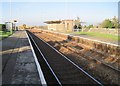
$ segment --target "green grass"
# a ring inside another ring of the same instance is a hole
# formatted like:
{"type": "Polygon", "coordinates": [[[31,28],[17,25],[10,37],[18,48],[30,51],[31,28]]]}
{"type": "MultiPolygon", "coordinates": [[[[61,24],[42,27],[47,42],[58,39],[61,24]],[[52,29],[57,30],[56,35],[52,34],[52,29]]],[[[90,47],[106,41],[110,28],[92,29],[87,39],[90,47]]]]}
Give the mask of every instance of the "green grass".
{"type": "Polygon", "coordinates": [[[110,39],[117,41],[120,41],[120,36],[118,36],[110,34],[99,33],[93,32],[74,32],[74,34],[89,35],[87,36],[99,37],[103,38],[110,39]]]}
{"type": "Polygon", "coordinates": [[[6,38],[11,35],[11,32],[1,31],[0,32],[0,40],[4,39],[5,38],[6,38]]]}

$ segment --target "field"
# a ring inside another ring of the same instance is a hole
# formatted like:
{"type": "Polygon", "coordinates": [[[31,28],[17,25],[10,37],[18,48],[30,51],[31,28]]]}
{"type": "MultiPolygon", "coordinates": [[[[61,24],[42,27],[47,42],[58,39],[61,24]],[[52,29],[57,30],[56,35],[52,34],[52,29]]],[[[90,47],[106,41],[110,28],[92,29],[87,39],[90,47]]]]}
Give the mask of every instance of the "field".
{"type": "Polygon", "coordinates": [[[6,38],[11,35],[11,32],[1,31],[0,32],[0,40],[4,39],[5,38],[6,38]]]}
{"type": "Polygon", "coordinates": [[[95,37],[99,37],[109,39],[116,41],[120,41],[120,36],[109,34],[100,33],[90,32],[74,32],[74,34],[86,35],[95,37]]]}

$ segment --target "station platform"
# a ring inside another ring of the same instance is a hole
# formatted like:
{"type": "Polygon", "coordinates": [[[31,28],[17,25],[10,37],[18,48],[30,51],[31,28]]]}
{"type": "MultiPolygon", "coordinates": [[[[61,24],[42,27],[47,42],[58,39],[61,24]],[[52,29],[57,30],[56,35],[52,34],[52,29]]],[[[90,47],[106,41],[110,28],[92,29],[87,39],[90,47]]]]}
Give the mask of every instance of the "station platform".
{"type": "Polygon", "coordinates": [[[5,39],[1,41],[0,40],[0,44],[2,44],[2,85],[11,84],[9,85],[14,84],[34,84],[41,85],[41,82],[37,67],[35,61],[33,53],[30,46],[26,32],[27,31],[16,31],[14,34],[5,39]]]}

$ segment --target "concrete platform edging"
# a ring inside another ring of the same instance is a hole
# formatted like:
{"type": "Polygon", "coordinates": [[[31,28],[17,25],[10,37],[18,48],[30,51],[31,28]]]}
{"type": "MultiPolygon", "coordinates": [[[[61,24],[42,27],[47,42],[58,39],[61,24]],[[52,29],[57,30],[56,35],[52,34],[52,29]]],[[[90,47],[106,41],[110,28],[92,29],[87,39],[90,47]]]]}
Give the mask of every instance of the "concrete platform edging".
{"type": "Polygon", "coordinates": [[[41,68],[36,56],[35,52],[31,43],[30,40],[29,36],[28,35],[26,31],[26,33],[27,37],[32,51],[35,61],[35,65],[36,64],[39,75],[40,80],[42,85],[43,85],[47,84],[45,79],[41,68]]]}

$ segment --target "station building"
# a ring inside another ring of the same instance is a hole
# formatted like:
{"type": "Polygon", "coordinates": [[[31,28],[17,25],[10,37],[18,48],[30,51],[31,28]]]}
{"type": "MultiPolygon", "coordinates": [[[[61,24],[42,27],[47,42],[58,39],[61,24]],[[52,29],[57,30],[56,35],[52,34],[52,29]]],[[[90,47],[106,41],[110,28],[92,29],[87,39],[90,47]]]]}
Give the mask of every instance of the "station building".
{"type": "MultiPolygon", "coordinates": [[[[48,30],[52,31],[63,32],[74,32],[76,29],[76,28],[73,27],[77,24],[75,23],[80,23],[80,21],[76,20],[56,20],[52,21],[47,21],[43,23],[47,23],[48,30]]],[[[77,29],[80,30],[78,27],[77,29]]]]}

